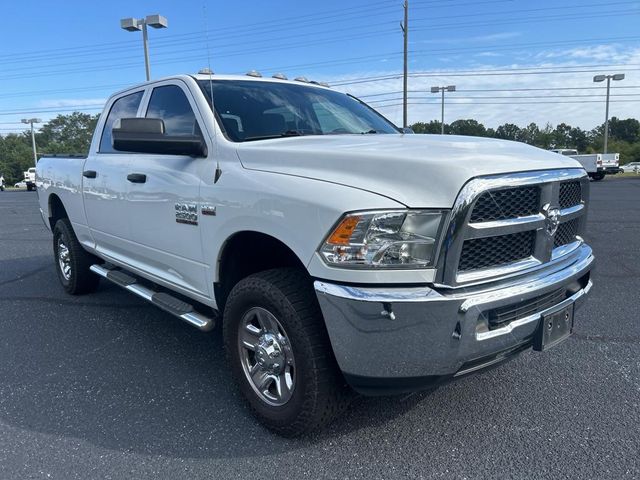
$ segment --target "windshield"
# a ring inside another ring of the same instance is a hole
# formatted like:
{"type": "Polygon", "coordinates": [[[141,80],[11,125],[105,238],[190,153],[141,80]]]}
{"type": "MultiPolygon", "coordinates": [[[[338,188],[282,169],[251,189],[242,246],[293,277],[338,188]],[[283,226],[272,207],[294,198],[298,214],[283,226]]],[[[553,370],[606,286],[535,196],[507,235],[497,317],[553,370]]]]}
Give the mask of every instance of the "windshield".
{"type": "Polygon", "coordinates": [[[229,139],[238,142],[301,135],[317,135],[399,133],[394,125],[372,109],[353,98],[339,92],[309,86],[283,83],[234,80],[200,80],[200,85],[209,100],[212,86],[216,113],[221,120],[229,139]]]}

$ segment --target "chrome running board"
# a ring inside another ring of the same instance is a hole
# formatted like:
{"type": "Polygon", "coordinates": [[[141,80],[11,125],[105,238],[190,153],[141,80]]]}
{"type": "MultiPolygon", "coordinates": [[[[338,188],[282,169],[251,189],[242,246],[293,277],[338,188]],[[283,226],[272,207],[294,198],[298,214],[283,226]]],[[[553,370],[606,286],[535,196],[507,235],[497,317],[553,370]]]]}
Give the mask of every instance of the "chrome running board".
{"type": "Polygon", "coordinates": [[[209,331],[213,329],[215,325],[215,321],[213,317],[208,317],[196,311],[192,305],[176,297],[164,292],[157,292],[145,286],[141,285],[135,277],[121,270],[114,268],[108,268],[102,265],[93,264],[90,268],[91,271],[145,300],[151,303],[165,311],[179,318],[202,331],[209,331]]]}

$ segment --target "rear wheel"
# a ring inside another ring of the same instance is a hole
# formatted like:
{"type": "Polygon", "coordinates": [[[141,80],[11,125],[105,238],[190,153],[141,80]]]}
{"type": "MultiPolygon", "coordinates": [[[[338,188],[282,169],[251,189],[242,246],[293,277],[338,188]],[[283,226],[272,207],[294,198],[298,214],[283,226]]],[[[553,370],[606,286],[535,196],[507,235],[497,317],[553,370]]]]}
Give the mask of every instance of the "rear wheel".
{"type": "Polygon", "coordinates": [[[76,237],[69,220],[65,218],[57,221],[54,228],[53,246],[56,269],[60,282],[67,293],[74,295],[92,292],[98,287],[100,277],[89,270],[90,266],[98,261],[96,257],[90,254],[82,248],[76,237]]]}
{"type": "Polygon", "coordinates": [[[594,181],[600,181],[604,179],[605,178],[605,174],[603,173],[594,173],[596,174],[592,174],[591,177],[594,181]]]}
{"type": "Polygon", "coordinates": [[[233,289],[226,303],[223,322],[225,344],[230,365],[240,389],[259,419],[269,428],[282,435],[295,436],[321,427],[327,424],[347,407],[352,394],[338,369],[314,292],[305,273],[296,269],[274,269],[252,275],[240,281],[233,289]]]}

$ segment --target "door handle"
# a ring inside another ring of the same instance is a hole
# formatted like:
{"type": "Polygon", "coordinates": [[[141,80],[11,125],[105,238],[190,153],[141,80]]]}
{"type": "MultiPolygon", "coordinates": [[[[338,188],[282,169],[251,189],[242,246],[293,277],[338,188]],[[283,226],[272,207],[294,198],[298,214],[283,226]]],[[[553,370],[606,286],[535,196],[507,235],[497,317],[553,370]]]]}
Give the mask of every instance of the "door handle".
{"type": "Polygon", "coordinates": [[[128,175],[127,176],[127,180],[133,183],[145,183],[146,181],[146,175],[144,174],[136,173],[132,173],[128,175]]]}
{"type": "Polygon", "coordinates": [[[83,177],[90,178],[96,178],[97,174],[97,172],[93,170],[86,170],[82,172],[83,177]]]}

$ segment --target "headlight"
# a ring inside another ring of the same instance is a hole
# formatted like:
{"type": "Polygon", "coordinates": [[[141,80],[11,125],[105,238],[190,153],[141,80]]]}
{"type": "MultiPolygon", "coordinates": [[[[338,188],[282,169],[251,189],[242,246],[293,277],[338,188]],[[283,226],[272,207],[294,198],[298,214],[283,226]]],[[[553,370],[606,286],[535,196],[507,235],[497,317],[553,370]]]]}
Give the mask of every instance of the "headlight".
{"type": "Polygon", "coordinates": [[[362,212],[345,215],[334,230],[329,234],[319,252],[328,264],[343,267],[378,268],[422,268],[432,266],[438,238],[445,212],[439,211],[402,210],[398,211],[362,212]]]}

